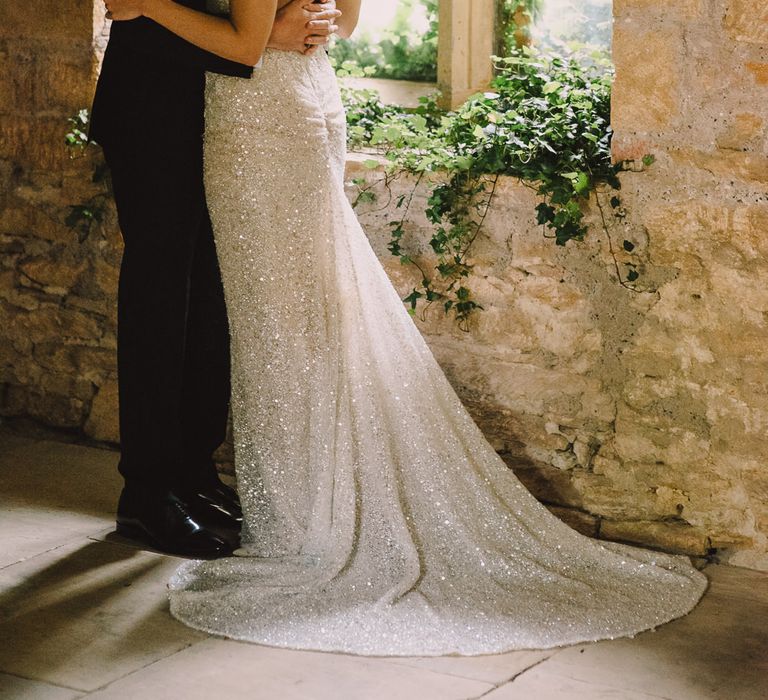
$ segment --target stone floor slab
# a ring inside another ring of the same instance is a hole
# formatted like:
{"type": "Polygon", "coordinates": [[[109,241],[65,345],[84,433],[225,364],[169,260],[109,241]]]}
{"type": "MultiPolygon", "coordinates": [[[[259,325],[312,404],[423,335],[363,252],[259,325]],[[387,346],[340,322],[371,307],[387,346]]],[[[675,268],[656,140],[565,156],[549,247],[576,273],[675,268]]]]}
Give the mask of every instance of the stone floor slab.
{"type": "Polygon", "coordinates": [[[10,433],[7,428],[0,428],[0,493],[3,499],[18,505],[24,504],[42,509],[54,510],[63,509],[69,512],[100,516],[112,516],[123,480],[117,472],[118,452],[47,440],[35,440],[10,433]]]}
{"type": "Polygon", "coordinates": [[[496,685],[501,684],[553,655],[556,651],[549,650],[545,651],[520,651],[503,654],[472,657],[460,657],[456,656],[442,657],[431,657],[387,659],[388,662],[460,677],[487,682],[496,685]]]}
{"type": "Polygon", "coordinates": [[[129,676],[90,696],[94,700],[128,700],[143,698],[158,700],[209,700],[213,698],[247,698],[253,700],[459,700],[479,697],[493,688],[490,684],[397,664],[378,659],[319,653],[283,650],[212,638],[129,676]]]}
{"type": "Polygon", "coordinates": [[[26,507],[15,507],[6,503],[0,503],[0,532],[2,532],[2,549],[0,549],[0,569],[66,544],[100,532],[111,525],[112,519],[70,513],[63,510],[44,510],[26,507]]]}
{"type": "Polygon", "coordinates": [[[205,638],[204,634],[191,630],[169,617],[165,584],[180,560],[117,545],[85,540],[59,548],[0,570],[0,639],[12,642],[0,644],[0,671],[85,691],[93,690],[205,638]]]}
{"type": "Polygon", "coordinates": [[[0,551],[0,568],[37,555],[62,544],[99,531],[111,525],[114,519],[114,509],[121,485],[121,480],[116,469],[117,456],[115,452],[49,441],[37,441],[15,435],[0,427],[0,529],[3,547],[0,551]]]}
{"type": "MultiPolygon", "coordinates": [[[[636,693],[675,700],[766,700],[768,693],[768,574],[734,567],[716,566],[705,569],[711,581],[709,590],[699,605],[687,616],[663,626],[654,632],[643,633],[635,638],[573,647],[559,652],[536,668],[537,673],[617,689],[626,694],[636,693]]],[[[511,685],[515,687],[526,681],[527,672],[511,685]]]]}
{"type": "Polygon", "coordinates": [[[629,691],[597,683],[578,680],[553,674],[541,667],[537,667],[522,675],[519,679],[504,685],[483,697],[483,700],[696,700],[692,695],[678,698],[656,696],[634,691],[629,691]]]}
{"type": "Polygon", "coordinates": [[[74,700],[83,696],[80,692],[65,688],[0,673],[0,700],[74,700]]]}
{"type": "Polygon", "coordinates": [[[114,544],[149,553],[164,554],[160,551],[151,547],[146,543],[123,536],[117,533],[112,522],[109,527],[98,531],[88,536],[88,539],[97,542],[102,542],[114,544]]]}

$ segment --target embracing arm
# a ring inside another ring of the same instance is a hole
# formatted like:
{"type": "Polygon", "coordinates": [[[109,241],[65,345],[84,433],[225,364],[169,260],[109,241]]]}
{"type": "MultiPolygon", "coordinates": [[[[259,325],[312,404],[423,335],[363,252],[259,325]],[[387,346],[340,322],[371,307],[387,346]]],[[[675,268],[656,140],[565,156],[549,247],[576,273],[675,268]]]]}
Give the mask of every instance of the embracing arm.
{"type": "Polygon", "coordinates": [[[205,50],[239,63],[250,65],[256,64],[261,56],[269,38],[275,16],[277,0],[231,0],[229,17],[218,17],[199,12],[169,0],[143,0],[140,4],[141,14],[159,24],[189,42],[205,50]]]}
{"type": "Polygon", "coordinates": [[[342,38],[349,38],[356,27],[359,19],[360,9],[362,0],[336,0],[336,5],[342,14],[336,21],[338,28],[338,36],[342,38]]]}
{"type": "Polygon", "coordinates": [[[264,31],[271,25],[271,33],[267,46],[281,50],[309,53],[328,43],[329,37],[337,31],[336,20],[341,13],[336,8],[335,0],[313,3],[309,0],[293,0],[279,9],[276,16],[268,17],[271,7],[273,11],[277,0],[232,0],[231,17],[210,18],[204,14],[184,6],[191,2],[165,0],[105,0],[108,19],[118,20],[118,31],[113,27],[112,37],[116,38],[118,34],[129,40],[132,36],[138,47],[147,44],[149,38],[156,39],[155,44],[169,44],[172,38],[178,45],[172,48],[177,54],[190,53],[181,49],[193,50],[210,59],[204,67],[216,71],[214,57],[230,59],[238,63],[253,64],[254,47],[261,44],[260,40],[251,41],[245,36],[250,28],[247,15],[255,13],[265,19],[258,26],[264,31]],[[235,4],[240,8],[235,17],[235,4]]]}

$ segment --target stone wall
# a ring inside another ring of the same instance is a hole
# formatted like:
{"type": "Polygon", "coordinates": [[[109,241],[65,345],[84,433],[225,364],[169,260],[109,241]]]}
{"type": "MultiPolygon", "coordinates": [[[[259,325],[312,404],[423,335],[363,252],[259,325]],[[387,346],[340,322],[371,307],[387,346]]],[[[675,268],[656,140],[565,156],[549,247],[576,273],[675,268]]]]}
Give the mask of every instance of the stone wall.
{"type": "Polygon", "coordinates": [[[623,180],[635,227],[643,233],[649,269],[662,283],[623,350],[614,439],[604,474],[614,489],[636,492],[637,517],[656,520],[678,518],[702,532],[733,563],[768,569],[768,357],[764,351],[768,333],[768,177],[768,5],[740,0],[681,0],[662,4],[638,0],[617,0],[614,48],[618,77],[614,95],[615,158],[636,158],[643,152],[653,153],[658,160],[646,173],[629,175],[623,180]]]}
{"type": "MultiPolygon", "coordinates": [[[[435,313],[419,323],[448,376],[493,443],[532,491],[558,514],[587,533],[695,554],[716,553],[727,562],[768,569],[768,360],[764,351],[768,310],[768,164],[765,124],[768,114],[768,8],[741,0],[616,0],[615,55],[617,66],[614,112],[616,158],[635,160],[635,171],[622,176],[627,218],[610,222],[611,243],[619,252],[625,238],[636,245],[632,253],[618,252],[619,264],[636,263],[644,292],[629,291],[617,282],[608,239],[591,210],[592,232],[586,242],[557,249],[532,223],[535,196],[512,181],[502,182],[483,237],[477,244],[473,287],[485,308],[466,334],[435,313]],[[639,164],[646,152],[657,159],[649,169],[639,164]]],[[[27,416],[101,440],[116,440],[114,366],[114,305],[119,245],[113,211],[81,244],[64,223],[68,205],[90,197],[92,161],[71,161],[61,145],[65,118],[90,101],[101,26],[73,0],[49,19],[41,0],[0,6],[0,207],[0,412],[6,416],[27,416]]],[[[393,280],[405,292],[411,274],[385,252],[387,225],[394,212],[369,209],[361,217],[393,280]]],[[[423,249],[428,226],[416,216],[410,225],[409,244],[423,249]]],[[[350,174],[376,176],[352,162],[350,174]]]]}
{"type": "Polygon", "coordinates": [[[115,364],[115,289],[119,259],[119,238],[113,212],[108,210],[105,226],[97,226],[81,244],[65,222],[71,204],[87,201],[98,189],[90,181],[96,154],[73,160],[64,145],[68,118],[90,103],[101,50],[105,43],[103,8],[73,0],[57,3],[55,8],[42,0],[10,0],[0,4],[0,409],[3,416],[25,416],[101,439],[117,439],[107,415],[113,413],[115,364]]]}
{"type": "MultiPolygon", "coordinates": [[[[590,212],[592,232],[586,242],[557,249],[532,223],[535,195],[513,182],[504,181],[477,250],[474,288],[485,308],[467,335],[433,312],[420,324],[440,362],[485,431],[527,486],[564,518],[587,533],[698,554],[716,551],[721,560],[768,569],[768,358],[764,350],[768,337],[768,143],[764,134],[768,112],[768,8],[748,2],[615,0],[614,58],[618,69],[613,104],[615,159],[633,161],[622,179],[626,219],[609,218],[610,241],[601,229],[599,211],[590,212]],[[637,293],[619,285],[608,246],[614,246],[620,269],[633,262],[640,272],[637,293]],[[641,165],[645,153],[656,156],[651,168],[641,165]],[[636,246],[630,255],[622,249],[624,239],[636,246]]],[[[371,210],[362,217],[391,275],[405,292],[415,280],[385,253],[387,212],[371,210]]],[[[413,249],[425,248],[427,223],[415,221],[410,232],[413,249]]]]}

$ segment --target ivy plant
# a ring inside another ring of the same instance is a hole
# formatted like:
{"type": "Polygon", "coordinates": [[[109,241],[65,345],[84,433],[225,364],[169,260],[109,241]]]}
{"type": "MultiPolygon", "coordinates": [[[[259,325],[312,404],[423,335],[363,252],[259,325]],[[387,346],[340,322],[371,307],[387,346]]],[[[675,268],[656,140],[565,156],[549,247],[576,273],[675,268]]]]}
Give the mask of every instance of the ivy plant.
{"type": "MultiPolygon", "coordinates": [[[[97,193],[84,202],[69,206],[69,211],[65,219],[65,224],[77,233],[78,239],[81,243],[87,239],[95,225],[103,221],[111,192],[109,181],[108,169],[105,163],[100,162],[94,167],[91,178],[93,183],[99,187],[97,193]]],[[[81,109],[77,114],[68,119],[69,130],[65,135],[64,140],[72,158],[83,157],[91,143],[87,134],[90,117],[88,109],[81,109]]]]}
{"type": "MultiPolygon", "coordinates": [[[[537,192],[541,199],[534,213],[537,221],[558,246],[583,239],[587,231],[584,219],[584,204],[602,188],[615,190],[609,205],[620,210],[618,173],[623,165],[611,162],[610,98],[613,73],[609,61],[599,53],[560,55],[523,46],[504,58],[495,58],[496,76],[489,91],[473,96],[453,112],[440,112],[432,99],[424,99],[415,111],[382,106],[372,94],[353,93],[349,135],[351,146],[375,149],[388,160],[387,181],[403,173],[416,174],[415,190],[429,173],[439,172],[447,176],[430,188],[426,216],[435,228],[429,243],[438,263],[430,270],[403,248],[403,236],[413,193],[396,202],[402,216],[391,222],[390,251],[405,264],[417,266],[422,281],[404,298],[414,313],[419,305],[438,303],[466,330],[471,314],[481,307],[466,282],[471,272],[470,252],[492,204],[498,179],[502,175],[514,177],[537,192]]],[[[620,282],[626,286],[638,277],[634,268],[622,274],[616,261],[620,282]]]]}

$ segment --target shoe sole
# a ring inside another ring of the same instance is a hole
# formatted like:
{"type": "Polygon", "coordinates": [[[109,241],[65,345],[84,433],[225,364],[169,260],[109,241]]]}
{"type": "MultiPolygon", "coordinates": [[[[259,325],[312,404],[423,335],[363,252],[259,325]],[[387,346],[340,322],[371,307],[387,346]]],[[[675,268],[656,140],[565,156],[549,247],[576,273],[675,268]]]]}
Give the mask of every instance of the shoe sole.
{"type": "Polygon", "coordinates": [[[129,539],[137,541],[163,553],[175,555],[198,557],[225,556],[231,553],[232,549],[224,549],[212,551],[199,551],[180,549],[165,546],[154,538],[143,528],[136,524],[117,521],[115,529],[116,534],[129,539]]]}

